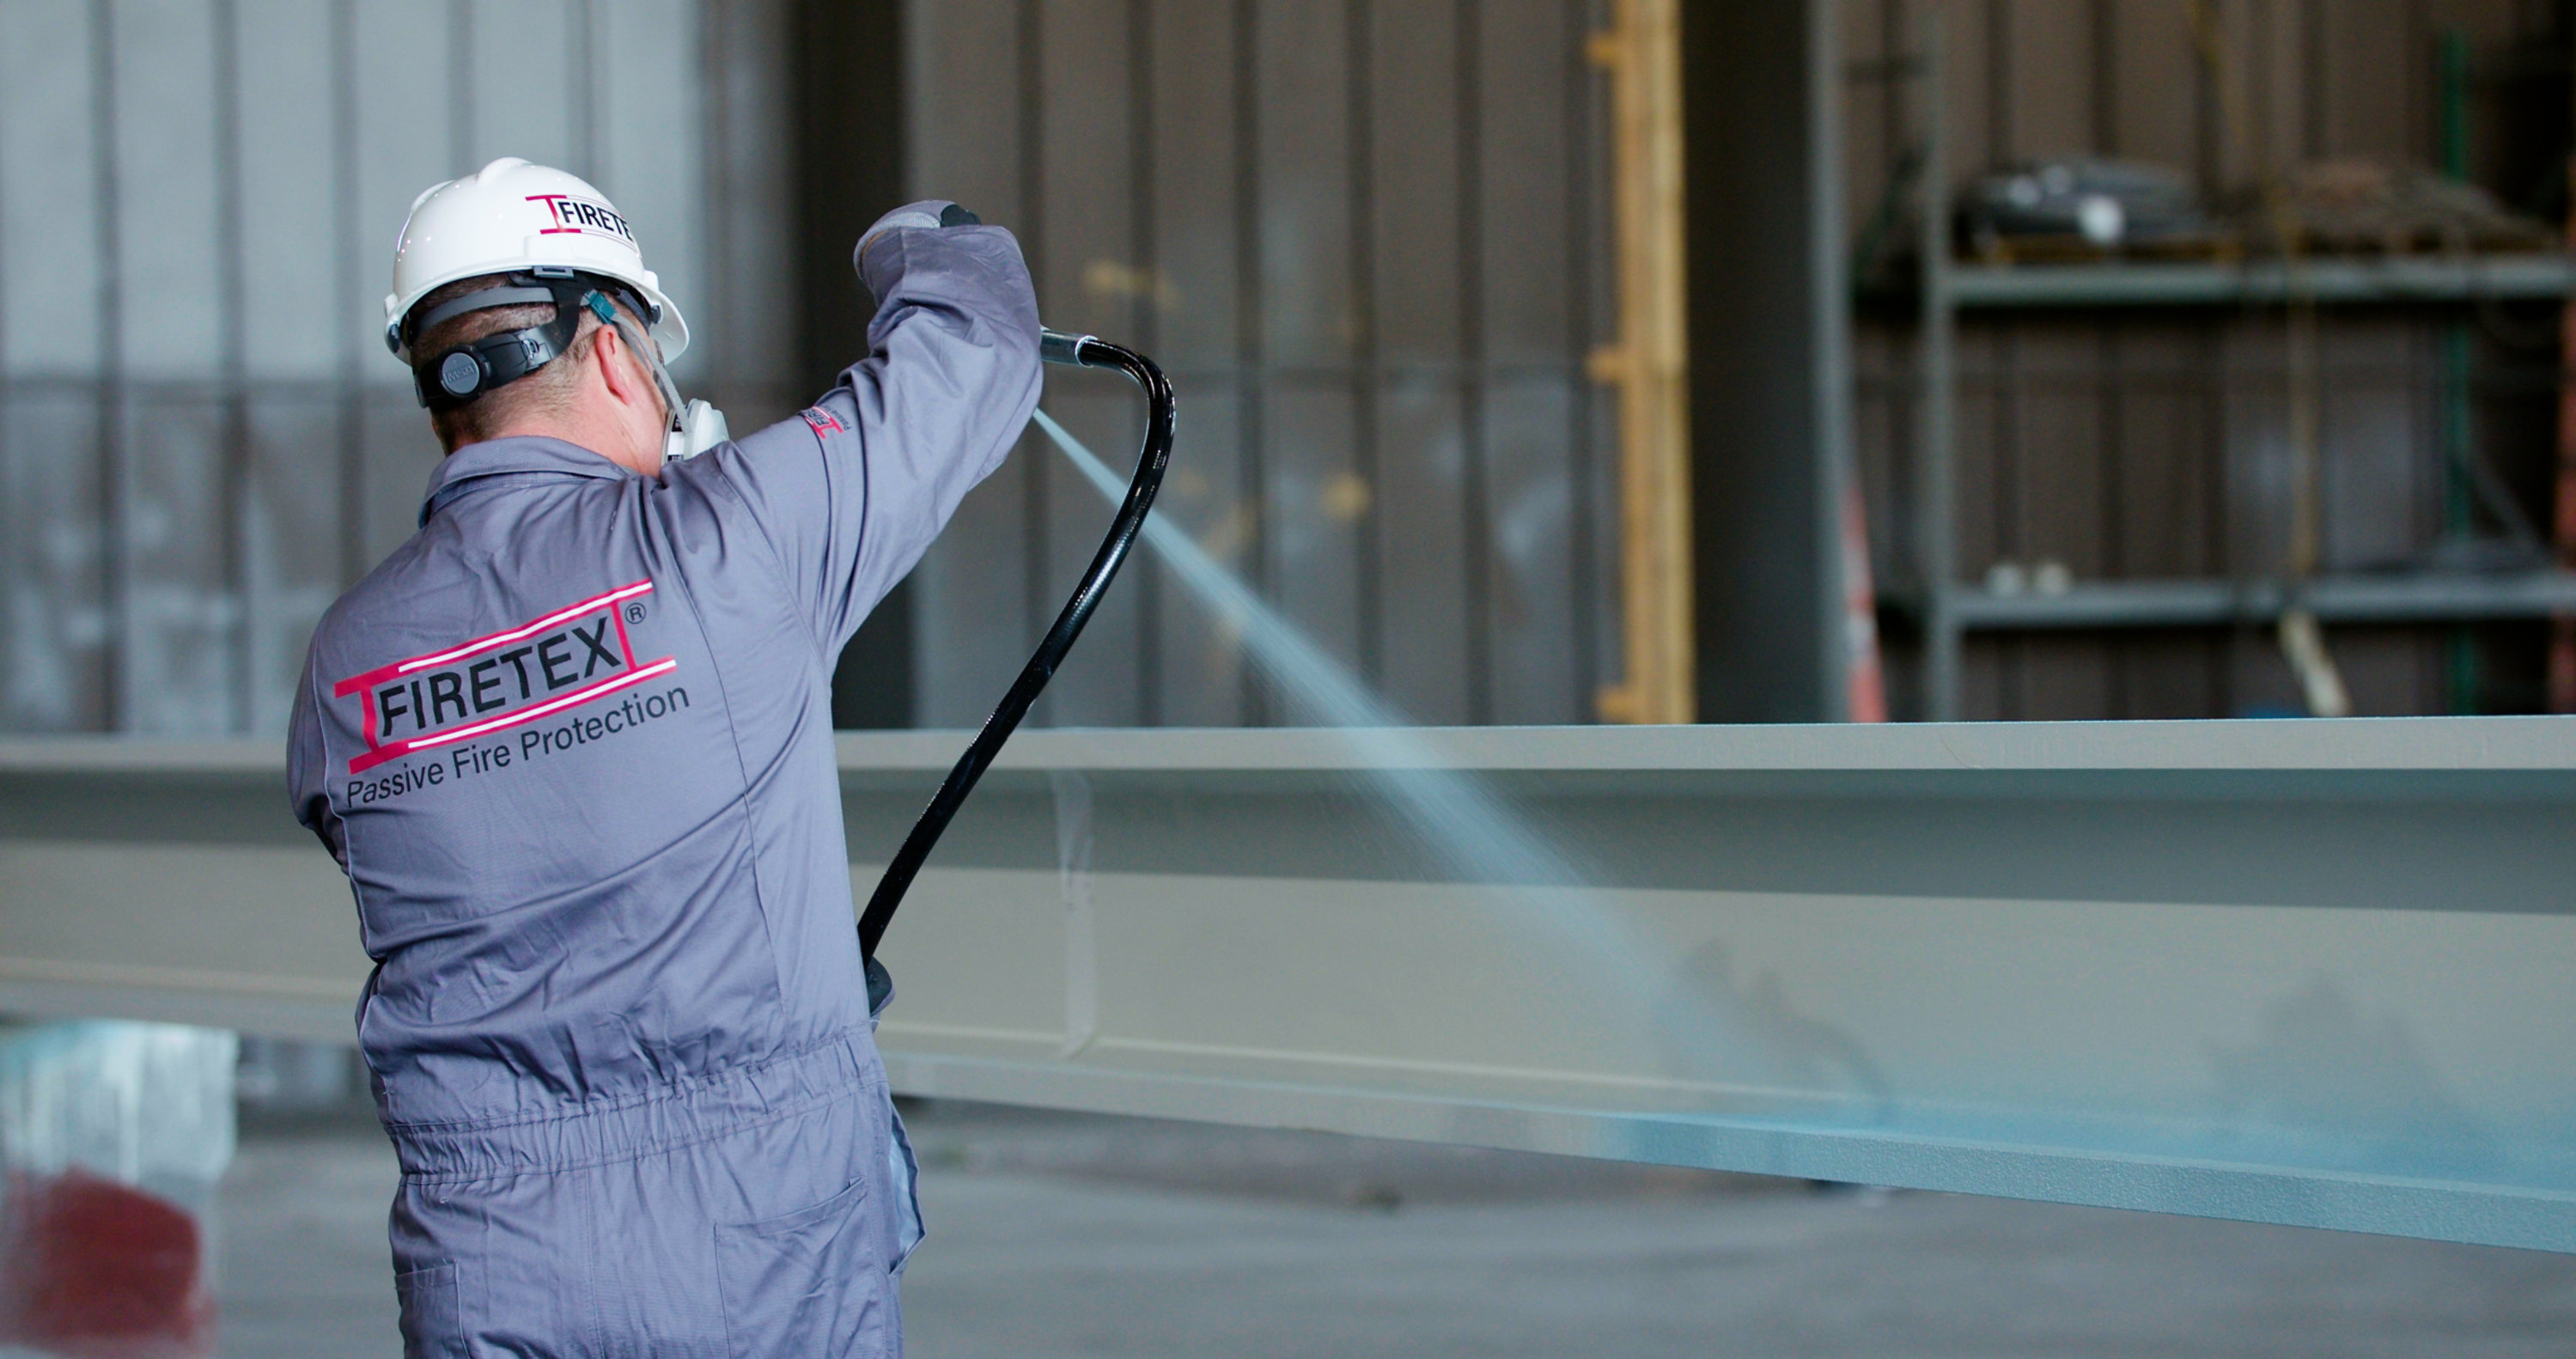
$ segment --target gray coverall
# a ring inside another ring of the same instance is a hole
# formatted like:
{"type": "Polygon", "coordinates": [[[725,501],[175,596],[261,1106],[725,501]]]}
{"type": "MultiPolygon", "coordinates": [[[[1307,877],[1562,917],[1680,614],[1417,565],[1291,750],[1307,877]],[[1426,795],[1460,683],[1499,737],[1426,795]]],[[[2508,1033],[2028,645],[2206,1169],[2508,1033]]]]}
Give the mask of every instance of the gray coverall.
{"type": "Polygon", "coordinates": [[[531,436],[459,449],[432,476],[419,532],[337,602],[315,632],[290,731],[292,804],[348,872],[373,973],[356,1011],[359,1037],[402,1172],[389,1232],[408,1356],[820,1356],[900,1354],[896,1277],[919,1232],[909,1159],[876,1050],[857,944],[828,702],[835,657],[874,603],[912,567],[970,488],[1000,465],[1040,390],[1036,301],[1016,241],[997,226],[891,230],[868,241],[862,277],[879,300],[866,357],[813,409],[645,479],[571,444],[531,436]]]}

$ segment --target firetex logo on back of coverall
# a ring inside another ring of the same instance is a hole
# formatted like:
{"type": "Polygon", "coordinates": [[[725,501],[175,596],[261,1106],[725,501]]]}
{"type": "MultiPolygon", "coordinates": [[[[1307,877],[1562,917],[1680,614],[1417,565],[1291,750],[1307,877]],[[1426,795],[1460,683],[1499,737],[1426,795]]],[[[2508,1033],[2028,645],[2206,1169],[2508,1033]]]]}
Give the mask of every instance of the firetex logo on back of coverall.
{"type": "MultiPolygon", "coordinates": [[[[514,749],[522,759],[613,735],[687,705],[685,689],[640,698],[620,697],[609,710],[584,712],[560,727],[530,727],[543,720],[611,697],[677,668],[674,657],[638,661],[626,625],[643,617],[640,598],[654,589],[647,579],[583,600],[513,628],[344,678],[334,686],[334,697],[359,699],[365,750],[348,762],[351,776],[415,753],[475,742],[454,752],[458,776],[509,766],[514,749]],[[476,742],[506,731],[511,735],[495,742],[476,742]]],[[[377,790],[373,784],[351,783],[351,801],[372,801],[445,780],[442,763],[386,781],[403,785],[377,790]]]]}

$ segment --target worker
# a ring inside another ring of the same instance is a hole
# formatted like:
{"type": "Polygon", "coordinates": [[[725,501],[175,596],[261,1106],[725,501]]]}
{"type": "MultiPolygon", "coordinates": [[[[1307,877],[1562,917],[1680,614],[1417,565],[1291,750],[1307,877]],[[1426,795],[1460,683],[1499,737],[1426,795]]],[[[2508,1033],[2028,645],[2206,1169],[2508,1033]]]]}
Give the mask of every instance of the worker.
{"type": "Polygon", "coordinates": [[[416,1356],[795,1356],[900,1354],[897,1278],[920,1232],[910,1151],[891,1105],[858,945],[829,710],[829,681],[843,644],[1018,437],[1040,389],[1037,306],[1017,242],[952,203],[924,202],[888,214],[857,242],[853,262],[877,303],[865,354],[802,414],[686,458],[693,420],[664,368],[689,338],[625,217],[583,180],[506,158],[420,195],[398,240],[385,326],[444,449],[410,538],[334,604],[316,627],[291,724],[290,797],[351,881],[371,974],[355,1016],[377,1106],[402,1168],[389,1228],[405,1353],[416,1356]]]}

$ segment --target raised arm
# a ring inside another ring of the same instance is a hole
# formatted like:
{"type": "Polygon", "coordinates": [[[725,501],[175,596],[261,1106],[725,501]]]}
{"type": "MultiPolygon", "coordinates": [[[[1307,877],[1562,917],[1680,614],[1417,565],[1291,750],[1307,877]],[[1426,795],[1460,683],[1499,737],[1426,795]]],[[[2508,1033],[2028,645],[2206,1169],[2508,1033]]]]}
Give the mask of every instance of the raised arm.
{"type": "Polygon", "coordinates": [[[854,253],[854,265],[878,304],[869,329],[869,350],[818,403],[800,415],[666,472],[668,482],[718,475],[730,483],[781,557],[792,585],[808,602],[818,642],[834,655],[876,603],[916,563],[971,488],[1000,465],[1034,409],[1040,388],[1039,323],[1033,287],[1017,243],[1006,229],[978,223],[955,205],[934,201],[901,208],[870,228],[854,253]]]}

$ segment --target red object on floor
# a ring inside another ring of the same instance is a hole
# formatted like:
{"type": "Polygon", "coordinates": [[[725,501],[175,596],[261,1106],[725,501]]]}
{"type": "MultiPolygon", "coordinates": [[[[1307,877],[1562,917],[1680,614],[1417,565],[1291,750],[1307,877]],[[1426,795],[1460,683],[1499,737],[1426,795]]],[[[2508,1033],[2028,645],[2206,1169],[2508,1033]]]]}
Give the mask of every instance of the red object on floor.
{"type": "Polygon", "coordinates": [[[142,1190],[75,1168],[59,1176],[11,1175],[5,1254],[0,1256],[0,1340],[81,1359],[193,1359],[213,1353],[214,1305],[204,1286],[200,1232],[189,1212],[142,1190]]]}

